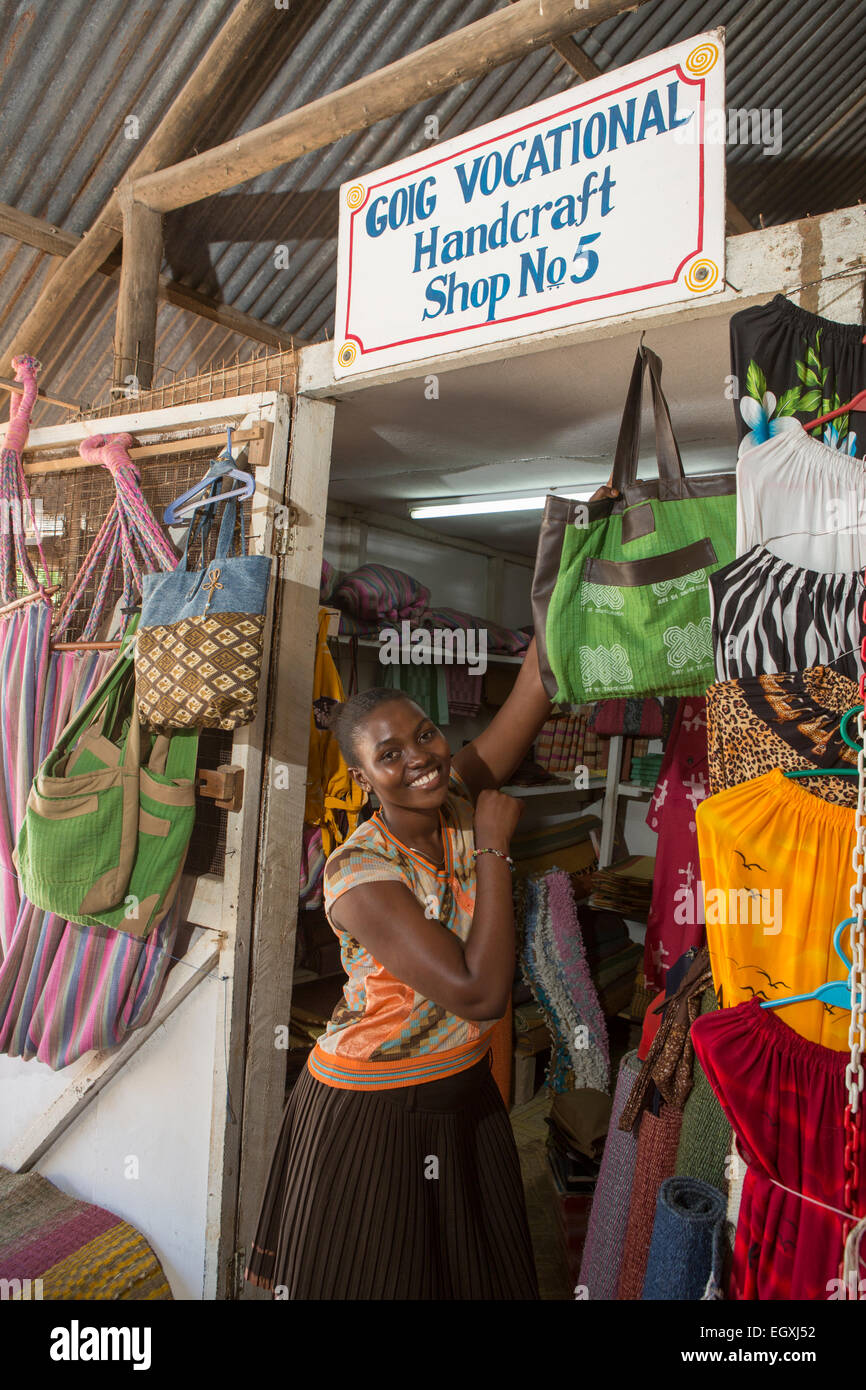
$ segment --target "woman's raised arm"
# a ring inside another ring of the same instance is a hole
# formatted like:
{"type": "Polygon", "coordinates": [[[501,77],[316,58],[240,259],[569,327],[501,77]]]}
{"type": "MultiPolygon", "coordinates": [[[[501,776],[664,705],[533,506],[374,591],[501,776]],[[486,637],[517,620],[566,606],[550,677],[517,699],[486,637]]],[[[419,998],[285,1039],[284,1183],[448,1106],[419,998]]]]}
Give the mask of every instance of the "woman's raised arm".
{"type": "Polygon", "coordinates": [[[550,712],[552,704],[542,684],[538,664],[536,641],[533,636],[512,690],[503,705],[483,732],[452,756],[452,765],[464,779],[475,799],[483,789],[495,789],[503,785],[528,752],[550,712]]]}

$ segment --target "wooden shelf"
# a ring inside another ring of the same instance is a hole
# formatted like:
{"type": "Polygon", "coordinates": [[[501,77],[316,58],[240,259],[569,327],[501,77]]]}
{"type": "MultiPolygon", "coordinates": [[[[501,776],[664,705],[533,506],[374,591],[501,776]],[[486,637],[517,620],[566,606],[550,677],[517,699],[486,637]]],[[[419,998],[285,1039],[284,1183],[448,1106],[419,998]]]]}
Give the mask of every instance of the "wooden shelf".
{"type": "MultiPolygon", "coordinates": [[[[488,652],[484,655],[487,662],[510,664],[523,664],[524,654],[516,655],[488,652]]],[[[380,650],[381,643],[371,638],[359,637],[357,639],[359,646],[380,650]]],[[[348,642],[354,639],[351,634],[334,634],[339,642],[348,642]]],[[[448,662],[437,663],[435,661],[429,664],[464,666],[470,663],[448,662]]],[[[432,654],[435,656],[441,654],[438,649],[432,654]]]]}
{"type": "Polygon", "coordinates": [[[308,984],[312,982],[328,981],[336,979],[346,979],[346,972],[342,969],[323,975],[319,974],[305,967],[299,967],[295,969],[293,977],[293,987],[304,984],[308,984]]]}
{"type": "Polygon", "coordinates": [[[604,789],[604,782],[592,784],[585,788],[575,788],[570,780],[563,779],[561,783],[523,786],[515,784],[502,786],[500,791],[516,797],[556,794],[567,792],[584,797],[589,797],[596,790],[601,794],[604,789]]]}
{"type": "Polygon", "coordinates": [[[632,796],[652,795],[656,786],[649,787],[639,783],[629,782],[620,782],[617,787],[618,794],[632,796]]]}
{"type": "Polygon", "coordinates": [[[626,921],[632,921],[645,926],[648,924],[648,911],[643,913],[614,908],[607,904],[600,904],[595,901],[591,894],[587,905],[594,910],[599,911],[611,911],[615,912],[626,921]]]}

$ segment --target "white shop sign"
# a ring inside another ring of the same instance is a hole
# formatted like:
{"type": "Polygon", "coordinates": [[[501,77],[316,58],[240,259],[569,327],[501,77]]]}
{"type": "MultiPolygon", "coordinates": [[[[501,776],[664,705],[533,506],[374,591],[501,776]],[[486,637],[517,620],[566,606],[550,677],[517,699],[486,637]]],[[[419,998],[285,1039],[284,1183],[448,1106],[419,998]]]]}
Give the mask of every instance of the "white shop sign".
{"type": "Polygon", "coordinates": [[[724,286],[725,216],[724,143],[712,138],[706,115],[724,107],[724,38],[721,30],[690,39],[341,186],[335,340],[335,375],[345,376],[373,368],[424,359],[460,347],[516,337],[721,291],[724,286]]]}

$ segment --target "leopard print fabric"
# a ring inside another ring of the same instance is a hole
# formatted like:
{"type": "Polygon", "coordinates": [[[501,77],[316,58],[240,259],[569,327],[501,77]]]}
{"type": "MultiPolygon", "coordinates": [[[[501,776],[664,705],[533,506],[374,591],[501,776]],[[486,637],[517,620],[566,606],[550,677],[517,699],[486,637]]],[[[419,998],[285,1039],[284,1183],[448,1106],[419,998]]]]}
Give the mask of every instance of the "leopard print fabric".
{"type": "MultiPolygon", "coordinates": [[[[856,772],[856,753],[840,738],[839,721],[845,712],[858,704],[857,682],[827,666],[816,666],[800,672],[780,673],[735,679],[715,684],[707,690],[708,768],[712,794],[762,775],[778,766],[785,771],[849,766],[856,772]]],[[[856,778],[823,776],[799,779],[810,792],[831,803],[847,806],[856,805],[856,778]]]]}

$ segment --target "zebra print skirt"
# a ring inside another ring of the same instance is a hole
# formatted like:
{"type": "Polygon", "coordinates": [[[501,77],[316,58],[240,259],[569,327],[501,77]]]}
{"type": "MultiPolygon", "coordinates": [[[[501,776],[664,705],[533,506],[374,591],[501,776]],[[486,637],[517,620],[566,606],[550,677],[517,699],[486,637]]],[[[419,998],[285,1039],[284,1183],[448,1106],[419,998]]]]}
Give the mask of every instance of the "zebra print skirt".
{"type": "Polygon", "coordinates": [[[831,663],[838,672],[856,679],[859,672],[858,654],[863,631],[862,617],[863,581],[861,572],[812,572],[781,559],[762,546],[755,546],[710,576],[710,600],[716,681],[798,670],[831,663]]]}

